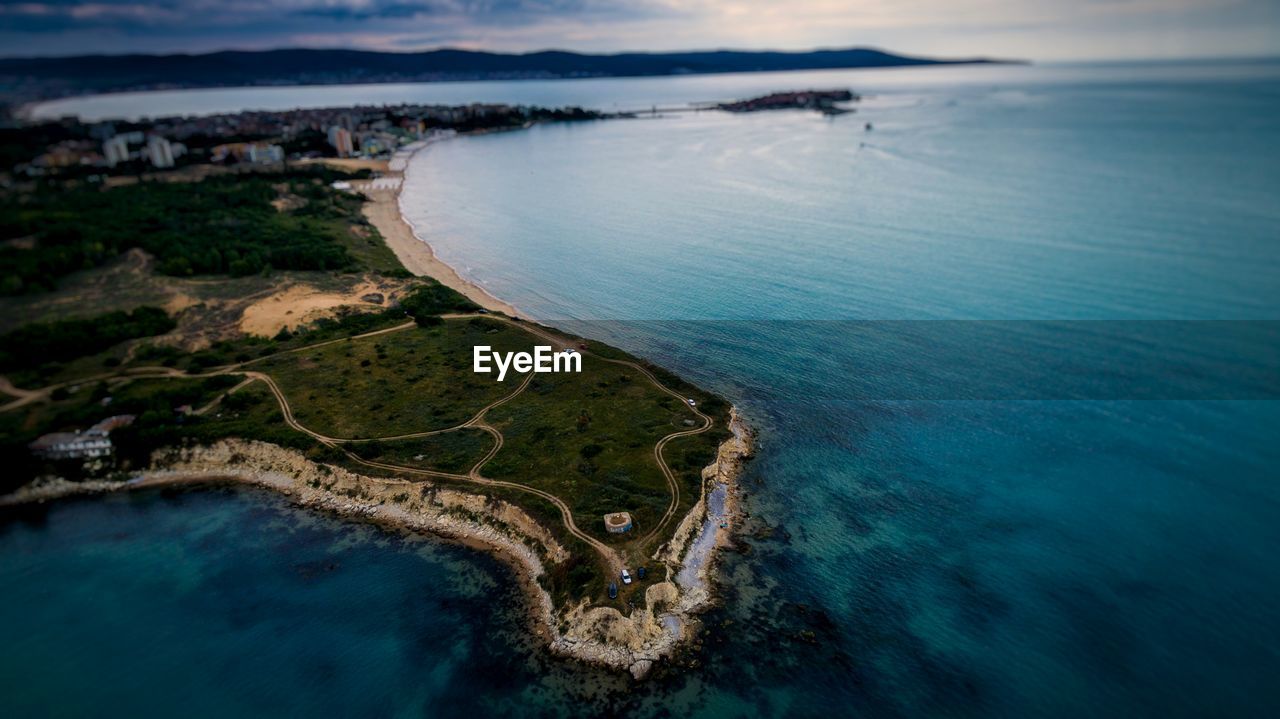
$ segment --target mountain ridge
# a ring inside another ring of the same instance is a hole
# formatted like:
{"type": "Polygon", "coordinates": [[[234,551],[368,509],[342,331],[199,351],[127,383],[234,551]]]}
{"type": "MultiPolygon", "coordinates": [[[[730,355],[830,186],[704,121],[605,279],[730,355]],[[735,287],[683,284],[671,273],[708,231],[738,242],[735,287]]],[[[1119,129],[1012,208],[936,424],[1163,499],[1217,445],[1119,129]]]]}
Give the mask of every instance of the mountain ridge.
{"type": "Polygon", "coordinates": [[[593,54],[551,49],[526,53],[505,53],[449,48],[404,53],[362,50],[290,48],[259,51],[230,50],[195,54],[182,53],[0,58],[0,77],[12,86],[41,84],[42,95],[176,87],[184,88],[253,85],[312,84],[509,79],[560,79],[590,77],[625,77],[887,67],[1008,62],[986,58],[940,59],[893,54],[870,47],[797,51],[759,51],[717,50],[678,52],[636,52],[593,54]]]}

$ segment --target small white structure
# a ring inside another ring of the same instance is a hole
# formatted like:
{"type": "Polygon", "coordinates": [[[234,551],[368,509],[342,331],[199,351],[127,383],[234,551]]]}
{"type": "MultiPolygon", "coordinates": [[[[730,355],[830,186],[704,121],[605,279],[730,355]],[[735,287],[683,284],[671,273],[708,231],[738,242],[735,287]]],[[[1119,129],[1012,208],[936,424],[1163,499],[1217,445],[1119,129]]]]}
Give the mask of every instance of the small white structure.
{"type": "Polygon", "coordinates": [[[632,529],[632,520],[628,512],[616,512],[604,515],[604,521],[606,529],[609,533],[616,534],[626,533],[632,529]]]}

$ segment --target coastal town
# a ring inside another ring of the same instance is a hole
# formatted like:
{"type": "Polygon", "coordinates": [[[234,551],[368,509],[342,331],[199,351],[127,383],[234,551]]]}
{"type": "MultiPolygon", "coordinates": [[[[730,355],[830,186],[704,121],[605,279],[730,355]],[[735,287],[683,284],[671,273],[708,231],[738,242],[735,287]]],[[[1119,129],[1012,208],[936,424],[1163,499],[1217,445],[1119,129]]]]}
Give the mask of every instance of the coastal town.
{"type": "Polygon", "coordinates": [[[553,109],[513,105],[475,103],[464,105],[403,105],[239,112],[204,116],[84,122],[73,115],[48,122],[8,118],[0,121],[0,185],[50,178],[94,180],[203,165],[228,166],[262,166],[318,158],[385,158],[404,145],[449,133],[518,128],[537,122],[597,120],[611,115],[575,107],[553,109]]]}
{"type": "Polygon", "coordinates": [[[0,187],[43,179],[80,179],[95,181],[196,167],[259,167],[326,158],[386,159],[403,146],[451,134],[521,128],[537,123],[633,118],[646,114],[712,110],[740,113],[780,110],[812,110],[829,116],[849,113],[860,97],[848,89],[779,92],[748,99],[633,112],[603,112],[575,107],[553,108],[500,104],[363,106],[229,113],[201,116],[85,122],[72,115],[49,121],[0,118],[0,187]]]}

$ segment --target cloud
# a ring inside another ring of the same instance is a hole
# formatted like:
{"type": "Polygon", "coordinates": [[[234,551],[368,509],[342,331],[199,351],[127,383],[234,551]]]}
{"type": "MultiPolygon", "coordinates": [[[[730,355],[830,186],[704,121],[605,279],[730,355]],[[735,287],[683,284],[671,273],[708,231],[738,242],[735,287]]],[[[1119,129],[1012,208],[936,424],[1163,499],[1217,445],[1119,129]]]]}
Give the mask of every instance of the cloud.
{"type": "Polygon", "coordinates": [[[295,32],[326,30],[367,35],[371,30],[404,31],[407,20],[418,30],[482,28],[521,25],[535,26],[565,18],[591,23],[620,22],[670,13],[669,5],[645,0],[276,0],[216,2],[209,0],[0,0],[0,33],[35,33],[100,30],[137,35],[155,34],[167,31],[198,35],[203,28],[213,35],[226,28],[272,28],[283,37],[295,32]]]}
{"type": "Polygon", "coordinates": [[[6,54],[74,54],[97,51],[202,51],[232,48],[255,49],[301,45],[409,50],[446,45],[514,51],[553,47],[591,51],[703,49],[709,48],[796,49],[824,46],[873,45],[896,51],[928,55],[1002,55],[1036,59],[1168,55],[1275,53],[1274,37],[1280,37],[1280,4],[1272,0],[379,0],[0,0],[0,45],[6,54]]]}
{"type": "Polygon", "coordinates": [[[423,15],[437,14],[441,9],[439,3],[427,2],[377,2],[375,3],[327,3],[314,7],[307,7],[294,11],[294,15],[305,17],[314,17],[347,20],[366,20],[374,18],[411,18],[423,15]]]}
{"type": "Polygon", "coordinates": [[[180,16],[161,4],[105,0],[100,2],[7,2],[0,2],[0,27],[10,31],[46,32],[88,27],[121,26],[144,26],[164,23],[166,19],[177,21],[180,16]]]}

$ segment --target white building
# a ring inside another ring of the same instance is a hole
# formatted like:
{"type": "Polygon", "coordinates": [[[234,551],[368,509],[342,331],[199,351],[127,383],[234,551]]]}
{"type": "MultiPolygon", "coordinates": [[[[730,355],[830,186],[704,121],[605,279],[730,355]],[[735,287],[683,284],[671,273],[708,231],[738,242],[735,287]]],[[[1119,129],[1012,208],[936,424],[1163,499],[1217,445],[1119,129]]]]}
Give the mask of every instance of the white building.
{"type": "Polygon", "coordinates": [[[103,154],[108,164],[113,167],[119,163],[128,161],[129,157],[129,150],[127,138],[123,135],[115,135],[103,143],[103,154]]]}
{"type": "Polygon", "coordinates": [[[120,415],[105,419],[84,431],[50,433],[42,436],[30,444],[29,448],[35,455],[49,459],[87,459],[103,457],[112,454],[113,446],[108,434],[114,429],[130,424],[135,418],[131,415],[120,415]]]}
{"type": "Polygon", "coordinates": [[[253,163],[280,163],[284,161],[284,149],[279,145],[257,144],[252,144],[247,149],[246,155],[249,161],[253,163]]]}
{"type": "Polygon", "coordinates": [[[95,458],[109,455],[113,448],[110,440],[105,433],[90,432],[73,432],[53,433],[42,436],[30,445],[31,452],[49,459],[68,459],[95,458]]]}
{"type": "Polygon", "coordinates": [[[166,139],[157,135],[153,135],[148,138],[146,152],[152,165],[158,168],[170,168],[174,166],[174,149],[170,142],[166,139]]]}

